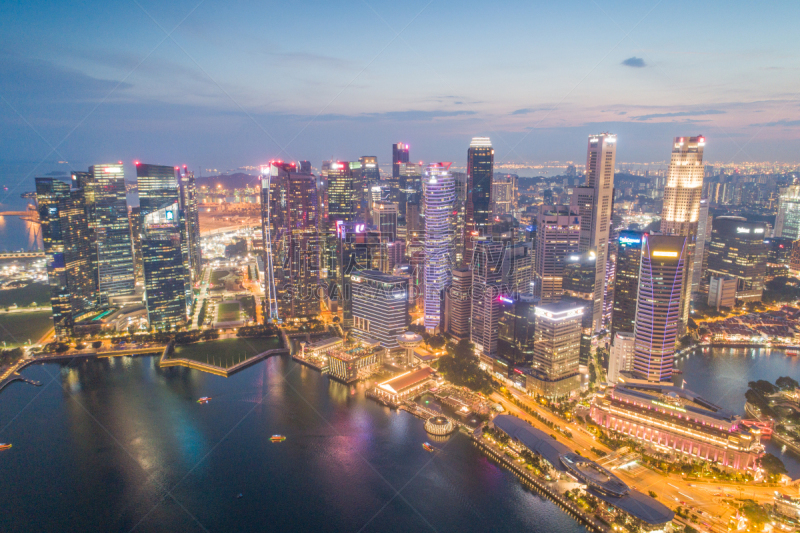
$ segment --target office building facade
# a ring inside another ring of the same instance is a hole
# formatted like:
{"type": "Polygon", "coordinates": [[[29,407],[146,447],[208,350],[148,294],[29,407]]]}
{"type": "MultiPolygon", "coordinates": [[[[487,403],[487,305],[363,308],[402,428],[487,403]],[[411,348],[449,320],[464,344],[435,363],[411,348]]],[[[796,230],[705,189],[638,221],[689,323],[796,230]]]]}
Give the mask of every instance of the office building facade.
{"type": "Polygon", "coordinates": [[[457,340],[470,339],[470,329],[472,298],[472,279],[473,273],[471,269],[466,268],[452,269],[452,279],[451,284],[446,293],[446,307],[445,311],[446,319],[446,332],[457,340]]]}
{"type": "Polygon", "coordinates": [[[558,301],[563,293],[562,283],[567,256],[577,254],[579,246],[580,226],[580,216],[568,206],[556,206],[551,209],[541,211],[537,218],[537,224],[535,262],[534,294],[540,297],[543,303],[558,301]]]}
{"type": "Polygon", "coordinates": [[[423,195],[425,214],[424,273],[425,308],[424,315],[424,324],[427,331],[432,332],[437,331],[441,327],[443,306],[443,296],[446,288],[450,285],[452,269],[456,266],[454,262],[454,229],[452,221],[452,208],[455,201],[455,186],[453,177],[449,173],[450,163],[438,163],[427,166],[423,180],[423,195]]]}
{"type": "Polygon", "coordinates": [[[373,339],[379,342],[382,347],[390,352],[396,352],[400,349],[397,337],[407,330],[409,323],[408,290],[408,280],[403,277],[389,275],[376,270],[364,270],[351,273],[353,308],[353,335],[362,339],[373,339]]]}
{"type": "Polygon", "coordinates": [[[579,359],[580,355],[580,344],[583,314],[586,310],[584,306],[574,301],[566,301],[540,305],[535,308],[535,331],[533,365],[527,381],[529,390],[546,397],[562,397],[580,389],[579,359]]]}
{"type": "Polygon", "coordinates": [[[633,333],[637,306],[642,249],[642,244],[645,233],[628,230],[619,232],[617,252],[613,308],[611,328],[612,339],[617,332],[633,333]]]}
{"type": "Polygon", "coordinates": [[[644,235],[642,239],[642,253],[639,276],[639,286],[634,331],[635,341],[634,372],[637,376],[648,381],[658,382],[671,380],[678,335],[682,300],[685,296],[687,237],[674,235],[644,235]]]}
{"type": "Polygon", "coordinates": [[[774,236],[796,240],[800,239],[800,185],[795,184],[780,189],[778,208],[778,212],[775,225],[774,236]]]}
{"type": "Polygon", "coordinates": [[[497,339],[500,314],[500,298],[502,294],[502,271],[505,248],[505,243],[489,239],[475,241],[472,265],[473,279],[472,283],[471,339],[475,345],[477,352],[485,356],[491,357],[497,354],[497,339]]]}
{"type": "Polygon", "coordinates": [[[661,227],[661,232],[665,234],[686,237],[686,247],[684,261],[684,266],[687,270],[683,277],[684,281],[683,290],[685,294],[681,297],[680,326],[681,332],[685,331],[689,315],[692,291],[696,243],[698,230],[704,173],[703,156],[706,139],[702,136],[695,137],[674,137],[671,159],[664,192],[661,227]]]}
{"type": "Polygon", "coordinates": [[[714,220],[711,239],[709,244],[708,275],[737,278],[736,298],[745,301],[760,301],[765,287],[766,267],[768,256],[768,246],[764,241],[768,231],[768,225],[763,222],[748,222],[744,217],[722,216],[714,220]]]}
{"type": "Polygon", "coordinates": [[[492,184],[493,174],[494,151],[489,137],[474,137],[468,150],[467,173],[467,194],[465,212],[465,234],[464,241],[465,245],[464,260],[467,265],[471,264],[473,252],[473,241],[483,238],[491,234],[492,184]]]}

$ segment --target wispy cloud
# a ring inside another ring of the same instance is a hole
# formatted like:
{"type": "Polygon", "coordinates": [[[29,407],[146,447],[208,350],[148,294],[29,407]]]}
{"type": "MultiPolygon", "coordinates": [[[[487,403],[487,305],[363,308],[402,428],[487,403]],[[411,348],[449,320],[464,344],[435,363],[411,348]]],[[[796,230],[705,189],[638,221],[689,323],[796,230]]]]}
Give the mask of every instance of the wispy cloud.
{"type": "Polygon", "coordinates": [[[555,108],[549,107],[538,107],[536,108],[524,108],[518,109],[512,112],[511,115],[524,115],[533,113],[541,111],[551,111],[555,108]]]}
{"type": "Polygon", "coordinates": [[[462,110],[455,111],[435,110],[410,110],[406,111],[395,111],[380,113],[367,113],[351,115],[341,114],[328,114],[320,115],[316,120],[333,121],[354,121],[369,122],[377,120],[414,121],[425,122],[440,118],[448,118],[460,116],[465,116],[476,115],[476,111],[462,110]]]}
{"type": "Polygon", "coordinates": [[[632,117],[633,119],[641,121],[657,118],[664,118],[687,117],[711,115],[725,114],[725,111],[712,109],[708,110],[686,111],[679,112],[661,113],[642,115],[632,117]]]}
{"type": "Polygon", "coordinates": [[[787,120],[783,119],[783,120],[757,124],[751,124],[750,127],[764,127],[785,126],[789,126],[787,127],[796,126],[800,126],[800,120],[787,120]]]}
{"type": "Polygon", "coordinates": [[[646,66],[645,61],[641,58],[633,56],[622,61],[621,64],[625,66],[636,68],[642,68],[646,66]]]}

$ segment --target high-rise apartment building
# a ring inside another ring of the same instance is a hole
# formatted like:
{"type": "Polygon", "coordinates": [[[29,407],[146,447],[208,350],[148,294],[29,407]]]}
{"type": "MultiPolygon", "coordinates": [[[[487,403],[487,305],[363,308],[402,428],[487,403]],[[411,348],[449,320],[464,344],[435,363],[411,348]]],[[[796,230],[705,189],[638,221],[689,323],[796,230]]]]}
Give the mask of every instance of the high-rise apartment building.
{"type": "Polygon", "coordinates": [[[446,293],[446,330],[448,334],[459,340],[470,338],[470,328],[472,297],[472,270],[467,268],[452,269],[452,282],[446,293]]]}
{"type": "Polygon", "coordinates": [[[351,276],[353,304],[352,305],[354,336],[364,339],[372,339],[380,342],[381,346],[388,351],[393,352],[399,351],[398,336],[407,330],[409,323],[408,294],[408,278],[390,275],[374,270],[364,271],[353,271],[351,276]]]}
{"type": "Polygon", "coordinates": [[[392,157],[393,165],[392,178],[390,181],[396,186],[400,186],[400,168],[403,163],[409,163],[409,145],[405,143],[400,142],[392,145],[393,151],[393,159],[392,157]]]}
{"type": "Polygon", "coordinates": [[[767,222],[749,222],[744,217],[732,216],[722,216],[714,219],[711,240],[709,244],[708,275],[723,277],[727,276],[737,279],[736,298],[745,301],[760,301],[765,287],[766,267],[768,256],[768,245],[764,242],[768,229],[767,222]]]}
{"type": "Polygon", "coordinates": [[[491,358],[497,354],[497,339],[500,314],[500,298],[503,292],[502,281],[503,260],[505,253],[505,243],[489,239],[474,241],[474,251],[471,265],[473,276],[470,332],[472,341],[475,345],[477,352],[491,358]]]}
{"type": "Polygon", "coordinates": [[[55,178],[36,178],[36,189],[39,217],[44,247],[54,326],[58,338],[71,335],[75,316],[97,305],[97,296],[92,239],[86,215],[85,203],[82,189],[70,190],[70,185],[55,178]]]}
{"type": "Polygon", "coordinates": [[[671,380],[679,328],[681,305],[685,292],[687,247],[688,237],[675,235],[646,235],[642,236],[642,252],[639,277],[639,284],[634,332],[635,339],[634,374],[643,379],[655,382],[671,380]]]}
{"type": "Polygon", "coordinates": [[[141,221],[141,238],[146,304],[150,326],[159,329],[177,327],[186,323],[192,296],[191,273],[188,251],[185,219],[182,211],[177,169],[171,166],[152,165],[138,163],[136,167],[141,221]]]}
{"type": "Polygon", "coordinates": [[[123,165],[120,163],[95,165],[90,167],[88,175],[81,180],[86,202],[89,226],[94,235],[97,253],[97,269],[99,300],[100,305],[107,305],[112,298],[119,296],[127,296],[133,294],[135,284],[132,246],[127,204],[123,165]]]}
{"type": "Polygon", "coordinates": [[[194,173],[188,170],[187,166],[183,165],[178,171],[178,180],[180,191],[180,203],[186,228],[185,253],[189,258],[192,281],[196,283],[200,280],[202,268],[202,252],[200,238],[200,233],[198,199],[196,183],[194,173]]]}
{"type": "Polygon", "coordinates": [[[452,209],[455,198],[455,182],[448,170],[452,163],[434,163],[426,168],[423,180],[423,198],[425,214],[424,277],[425,304],[424,323],[426,330],[430,332],[438,331],[441,326],[444,290],[450,285],[452,268],[455,268],[454,259],[454,230],[452,220],[452,209]]]}
{"type": "Polygon", "coordinates": [[[265,296],[271,307],[270,316],[276,312],[279,320],[316,315],[319,311],[320,256],[322,244],[318,230],[317,210],[319,205],[315,178],[312,174],[298,172],[294,163],[273,162],[262,168],[262,226],[267,265],[271,265],[271,269],[265,277],[265,296]]]}
{"type": "Polygon", "coordinates": [[[612,340],[617,332],[633,333],[637,306],[642,249],[644,233],[636,231],[626,230],[620,232],[618,241],[613,310],[611,326],[611,332],[612,340]]]}
{"type": "Polygon", "coordinates": [[[683,277],[684,282],[683,287],[684,294],[681,298],[680,325],[681,332],[685,331],[689,313],[693,280],[695,253],[700,213],[700,203],[702,194],[704,173],[703,154],[706,139],[702,136],[674,138],[672,154],[665,187],[661,226],[661,232],[666,235],[674,235],[686,237],[686,248],[683,260],[687,271],[683,277]]]}
{"type": "Polygon", "coordinates": [[[585,187],[577,190],[588,189],[585,193],[586,199],[581,205],[591,202],[591,208],[588,214],[581,210],[581,226],[579,252],[594,252],[596,256],[596,271],[593,304],[591,311],[594,330],[598,332],[604,327],[603,318],[603,310],[610,230],[613,205],[614,173],[617,138],[614,134],[603,133],[589,136],[587,154],[585,187]]]}
{"type": "Polygon", "coordinates": [[[780,189],[779,201],[774,233],[774,237],[779,237],[788,238],[794,240],[800,239],[800,185],[795,184],[780,189]]]}
{"type": "Polygon", "coordinates": [[[543,303],[557,301],[563,293],[562,286],[562,280],[567,256],[578,253],[581,218],[576,212],[567,206],[553,206],[541,210],[537,219],[535,262],[534,294],[540,297],[543,303]]]}
{"type": "Polygon", "coordinates": [[[540,305],[535,308],[535,332],[533,364],[527,388],[540,395],[548,397],[559,397],[568,395],[580,388],[579,360],[582,323],[582,314],[588,311],[577,301],[563,301],[554,303],[540,305]]]}
{"type": "Polygon", "coordinates": [[[469,265],[472,260],[473,250],[473,241],[483,238],[491,234],[492,182],[493,174],[494,151],[489,137],[474,137],[471,142],[468,152],[467,173],[467,187],[465,231],[464,243],[465,242],[464,262],[469,265]]]}

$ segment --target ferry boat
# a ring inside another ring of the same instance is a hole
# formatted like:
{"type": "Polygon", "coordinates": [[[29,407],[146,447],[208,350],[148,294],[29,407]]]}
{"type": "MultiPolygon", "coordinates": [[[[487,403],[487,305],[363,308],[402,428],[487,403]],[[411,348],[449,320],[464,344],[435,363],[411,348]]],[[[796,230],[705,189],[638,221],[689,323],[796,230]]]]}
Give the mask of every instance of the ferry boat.
{"type": "Polygon", "coordinates": [[[683,374],[683,371],[679,369],[675,368],[673,368],[672,371],[673,374],[683,374]]]}
{"type": "Polygon", "coordinates": [[[0,443],[0,451],[10,449],[12,446],[12,444],[2,443],[0,443]]]}
{"type": "Polygon", "coordinates": [[[209,402],[212,398],[210,397],[202,397],[197,400],[197,403],[201,404],[205,404],[209,402]]]}
{"type": "Polygon", "coordinates": [[[796,356],[800,355],[800,352],[796,351],[788,351],[787,350],[786,355],[791,356],[796,356]]]}
{"type": "Polygon", "coordinates": [[[432,445],[427,442],[426,442],[422,444],[422,445],[425,450],[429,452],[434,452],[435,450],[435,449],[432,445]]]}
{"type": "Polygon", "coordinates": [[[287,439],[286,438],[286,437],[282,435],[274,435],[270,437],[270,440],[273,442],[282,442],[287,439]]]}

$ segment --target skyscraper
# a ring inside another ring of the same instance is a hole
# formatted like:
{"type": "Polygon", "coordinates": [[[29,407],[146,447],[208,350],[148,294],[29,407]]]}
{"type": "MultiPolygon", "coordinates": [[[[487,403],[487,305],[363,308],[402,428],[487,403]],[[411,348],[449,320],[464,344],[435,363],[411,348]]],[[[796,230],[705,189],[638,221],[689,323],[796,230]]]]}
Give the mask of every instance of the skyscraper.
{"type": "Polygon", "coordinates": [[[686,249],[683,261],[687,271],[684,275],[683,294],[681,298],[680,325],[681,332],[685,330],[690,308],[694,259],[698,228],[704,174],[703,157],[705,138],[701,136],[695,137],[674,137],[671,160],[665,187],[661,226],[661,232],[666,235],[674,235],[686,237],[686,249]]]}
{"type": "Polygon", "coordinates": [[[353,305],[352,277],[361,271],[374,269],[375,261],[375,256],[380,247],[380,234],[375,230],[367,229],[365,224],[356,222],[346,222],[338,225],[336,230],[337,300],[342,311],[344,327],[352,327],[354,322],[353,305]]]}
{"type": "Polygon", "coordinates": [[[185,253],[189,259],[189,265],[193,282],[199,281],[202,267],[202,253],[200,239],[199,213],[197,191],[194,173],[188,170],[185,164],[179,171],[180,204],[186,228],[186,249],[185,253]]]}
{"type": "Polygon", "coordinates": [[[515,299],[501,296],[500,307],[500,315],[498,327],[497,355],[513,365],[528,365],[533,361],[535,333],[535,298],[528,295],[521,295],[515,299]]]}
{"type": "Polygon", "coordinates": [[[517,205],[516,199],[517,187],[517,176],[513,174],[502,174],[493,176],[492,191],[491,195],[492,201],[492,219],[504,215],[516,215],[517,205]]]}
{"type": "Polygon", "coordinates": [[[582,316],[586,309],[576,301],[564,301],[548,304],[540,305],[535,308],[535,332],[533,365],[529,381],[533,386],[529,388],[538,394],[549,397],[565,396],[580,388],[579,360],[582,316]]]}
{"type": "Polygon", "coordinates": [[[778,212],[776,219],[774,235],[776,237],[788,238],[794,240],[800,239],[800,185],[795,184],[780,189],[778,212]]]}
{"type": "Polygon", "coordinates": [[[688,243],[688,237],[673,235],[645,235],[642,239],[642,254],[639,275],[639,285],[634,332],[634,374],[643,379],[654,382],[667,381],[671,380],[676,344],[678,338],[682,295],[685,289],[686,262],[688,243]]]}
{"type": "Polygon", "coordinates": [[[736,298],[745,301],[760,301],[765,287],[766,267],[768,256],[768,246],[764,241],[768,226],[765,222],[748,222],[746,218],[735,216],[722,216],[714,219],[711,241],[709,245],[708,275],[722,277],[727,276],[737,279],[736,298]]]}
{"type": "Polygon", "coordinates": [[[398,257],[394,252],[402,247],[401,243],[397,240],[398,222],[398,207],[396,203],[384,202],[374,202],[372,212],[372,224],[380,232],[380,247],[377,267],[381,272],[388,273],[392,272],[394,265],[402,262],[402,256],[398,257]]]}
{"type": "Polygon", "coordinates": [[[451,271],[454,267],[454,231],[452,221],[452,209],[455,198],[455,185],[453,177],[448,172],[451,163],[433,163],[426,168],[423,180],[423,198],[425,211],[424,280],[425,301],[424,324],[427,331],[434,332],[440,330],[442,319],[442,302],[445,289],[450,285],[451,271]]]}
{"type": "Polygon", "coordinates": [[[591,315],[588,311],[592,309],[595,294],[596,258],[593,252],[585,252],[578,254],[570,254],[566,259],[562,284],[564,295],[564,300],[571,300],[576,301],[585,308],[586,312],[582,315],[581,330],[580,364],[587,365],[591,357],[591,340],[594,329],[594,323],[591,315]]]}
{"type": "Polygon", "coordinates": [[[97,252],[97,268],[99,299],[100,305],[107,305],[111,299],[117,296],[133,295],[135,283],[132,246],[123,169],[123,164],[101,164],[90,167],[89,174],[82,180],[86,202],[89,226],[94,235],[97,252]]]}
{"type": "Polygon", "coordinates": [[[637,306],[642,249],[642,244],[644,233],[630,230],[626,230],[619,233],[613,311],[611,327],[612,340],[617,332],[633,333],[637,306]]]}
{"type": "Polygon", "coordinates": [[[51,178],[36,178],[36,189],[38,209],[44,247],[55,333],[58,338],[71,335],[74,316],[95,306],[97,302],[96,281],[94,277],[94,260],[82,189],[71,190],[67,183],[51,178]]]}
{"type": "Polygon", "coordinates": [[[392,145],[393,149],[393,169],[391,182],[396,186],[400,186],[400,165],[409,162],[409,145],[401,142],[392,145]]]}
{"type": "Polygon", "coordinates": [[[190,265],[189,261],[185,220],[180,205],[181,200],[176,168],[169,166],[151,165],[138,163],[136,167],[141,221],[141,241],[145,287],[146,304],[150,326],[160,329],[185,325],[192,296],[190,265]]]}
{"type": "Polygon", "coordinates": [[[408,302],[408,278],[390,275],[374,270],[354,271],[351,276],[353,301],[352,310],[354,323],[353,335],[363,339],[373,339],[380,342],[381,346],[388,351],[398,351],[399,347],[397,336],[406,331],[409,325],[408,302]]]}
{"type": "Polygon", "coordinates": [[[144,278],[143,263],[141,243],[142,227],[142,219],[140,209],[137,205],[136,207],[131,207],[129,214],[129,222],[131,230],[131,234],[133,249],[134,271],[136,283],[144,283],[144,278]]]}
{"type": "Polygon", "coordinates": [[[471,266],[473,274],[472,292],[471,333],[471,339],[479,353],[490,358],[497,355],[497,339],[500,314],[500,298],[502,291],[502,273],[505,243],[485,238],[474,242],[474,253],[471,266]]]}
{"type": "Polygon", "coordinates": [[[597,332],[603,329],[603,309],[608,253],[608,248],[613,202],[615,157],[616,151],[616,135],[605,133],[589,136],[587,155],[585,188],[578,190],[588,189],[586,203],[591,202],[590,212],[586,214],[581,211],[581,230],[579,252],[594,252],[596,256],[595,266],[596,270],[593,303],[591,311],[594,330],[597,332]]]}
{"type": "Polygon", "coordinates": [[[361,165],[361,175],[365,183],[371,183],[380,181],[380,173],[378,164],[378,160],[376,156],[363,156],[358,159],[361,165]]]}
{"type": "Polygon", "coordinates": [[[446,327],[447,333],[459,340],[470,338],[471,303],[472,295],[472,270],[467,268],[461,268],[452,270],[452,282],[447,291],[446,298],[446,312],[447,322],[446,327]]]}
{"type": "Polygon", "coordinates": [[[474,137],[468,150],[466,215],[465,230],[465,249],[464,262],[468,265],[472,263],[473,241],[491,234],[492,185],[494,153],[490,139],[486,137],[474,137]]]}
{"type": "Polygon", "coordinates": [[[700,207],[698,219],[698,230],[696,240],[695,254],[696,258],[693,265],[692,282],[691,294],[693,298],[701,300],[701,292],[703,292],[703,276],[706,266],[707,249],[710,243],[707,238],[711,231],[711,218],[709,215],[709,200],[704,198],[700,200],[700,207]]]}
{"type": "Polygon", "coordinates": [[[557,301],[562,296],[562,280],[566,257],[578,253],[580,230],[580,216],[568,206],[554,206],[540,211],[537,220],[537,232],[536,237],[534,294],[541,297],[542,302],[548,302],[557,301]]]}
{"type": "Polygon", "coordinates": [[[354,177],[349,162],[338,161],[331,163],[328,173],[327,187],[328,193],[328,221],[331,229],[335,229],[335,226],[338,221],[347,222],[355,221],[357,217],[357,194],[354,177]]]}

